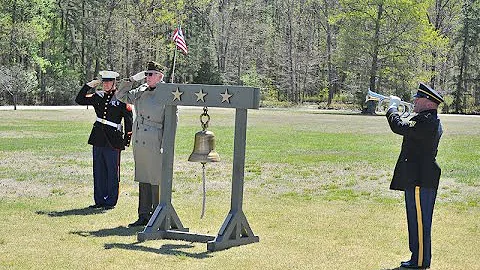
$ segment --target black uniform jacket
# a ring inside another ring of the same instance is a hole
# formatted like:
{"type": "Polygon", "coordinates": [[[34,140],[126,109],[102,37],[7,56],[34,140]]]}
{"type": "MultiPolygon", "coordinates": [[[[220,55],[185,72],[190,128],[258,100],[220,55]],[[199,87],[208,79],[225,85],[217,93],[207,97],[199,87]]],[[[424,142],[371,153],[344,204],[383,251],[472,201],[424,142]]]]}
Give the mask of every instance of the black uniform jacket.
{"type": "Polygon", "coordinates": [[[436,110],[426,110],[411,118],[409,122],[403,122],[397,113],[397,108],[390,108],[387,112],[386,116],[391,129],[395,133],[403,136],[401,152],[397,161],[390,189],[397,190],[405,190],[405,188],[417,186],[424,187],[438,188],[438,186],[441,170],[436,162],[437,151],[439,140],[442,134],[442,127],[436,110]]]}
{"type": "Polygon", "coordinates": [[[87,91],[91,89],[88,85],[84,85],[78,94],[75,100],[79,105],[90,105],[94,107],[97,117],[117,124],[121,123],[122,117],[124,120],[124,126],[125,136],[122,130],[112,126],[95,121],[88,142],[89,144],[102,147],[107,146],[114,148],[124,150],[125,146],[129,146],[131,137],[132,125],[132,113],[130,108],[127,104],[120,101],[116,98],[114,93],[108,94],[103,91],[98,91],[92,94],[87,95],[87,91]]]}

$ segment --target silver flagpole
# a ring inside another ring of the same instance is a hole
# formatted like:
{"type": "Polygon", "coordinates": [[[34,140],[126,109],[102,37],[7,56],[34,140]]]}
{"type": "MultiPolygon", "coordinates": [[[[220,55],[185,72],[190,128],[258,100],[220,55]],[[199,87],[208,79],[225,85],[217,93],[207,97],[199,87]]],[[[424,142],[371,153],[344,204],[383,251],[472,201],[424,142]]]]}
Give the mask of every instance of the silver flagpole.
{"type": "Polygon", "coordinates": [[[177,52],[176,43],[175,45],[174,52],[174,56],[173,65],[171,77],[170,83],[174,83],[174,75],[175,71],[176,59],[176,50],[177,52]]]}

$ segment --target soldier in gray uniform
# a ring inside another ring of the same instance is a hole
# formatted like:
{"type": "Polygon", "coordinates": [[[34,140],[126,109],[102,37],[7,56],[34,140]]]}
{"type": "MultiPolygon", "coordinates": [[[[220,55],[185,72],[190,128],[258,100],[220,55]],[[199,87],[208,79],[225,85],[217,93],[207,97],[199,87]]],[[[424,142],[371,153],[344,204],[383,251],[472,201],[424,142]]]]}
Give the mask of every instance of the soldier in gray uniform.
{"type": "Polygon", "coordinates": [[[159,203],[159,185],[161,180],[162,162],[162,145],[164,114],[165,109],[156,103],[156,93],[155,88],[158,83],[163,83],[164,71],[165,68],[156,62],[148,62],[146,66],[146,70],[138,73],[128,79],[122,81],[116,94],[117,98],[120,100],[134,105],[135,113],[136,118],[133,125],[133,134],[132,138],[134,159],[135,163],[135,181],[139,182],[139,195],[138,220],[128,225],[131,226],[143,226],[147,224],[153,212],[159,203]],[[133,83],[146,78],[147,82],[132,90],[133,83]]]}

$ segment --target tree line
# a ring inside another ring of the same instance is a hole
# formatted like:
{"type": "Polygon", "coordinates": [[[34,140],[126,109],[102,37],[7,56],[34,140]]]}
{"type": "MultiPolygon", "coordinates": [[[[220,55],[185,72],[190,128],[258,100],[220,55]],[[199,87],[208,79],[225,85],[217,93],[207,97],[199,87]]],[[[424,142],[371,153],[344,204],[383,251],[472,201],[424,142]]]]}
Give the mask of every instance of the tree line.
{"type": "Polygon", "coordinates": [[[74,97],[81,85],[97,76],[100,69],[114,70],[127,77],[144,69],[145,62],[154,60],[171,68],[175,47],[170,37],[177,26],[182,25],[189,51],[188,55],[176,55],[175,83],[233,84],[260,87],[263,104],[300,104],[306,102],[315,102],[325,107],[334,107],[338,102],[362,108],[368,89],[386,95],[394,94],[409,102],[419,82],[426,82],[443,94],[446,100],[443,111],[453,113],[476,113],[480,111],[480,1],[474,0],[215,0],[0,0],[0,104],[72,105],[74,97]]]}

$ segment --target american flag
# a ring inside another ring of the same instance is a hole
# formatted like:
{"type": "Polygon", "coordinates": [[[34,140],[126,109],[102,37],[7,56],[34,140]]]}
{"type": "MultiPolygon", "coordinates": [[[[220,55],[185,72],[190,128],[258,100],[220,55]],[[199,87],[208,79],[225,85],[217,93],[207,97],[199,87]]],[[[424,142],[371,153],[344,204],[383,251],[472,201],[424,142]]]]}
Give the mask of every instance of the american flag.
{"type": "Polygon", "coordinates": [[[183,33],[180,26],[174,31],[173,37],[173,41],[177,44],[175,45],[185,54],[189,53],[188,52],[188,50],[183,33]]]}

